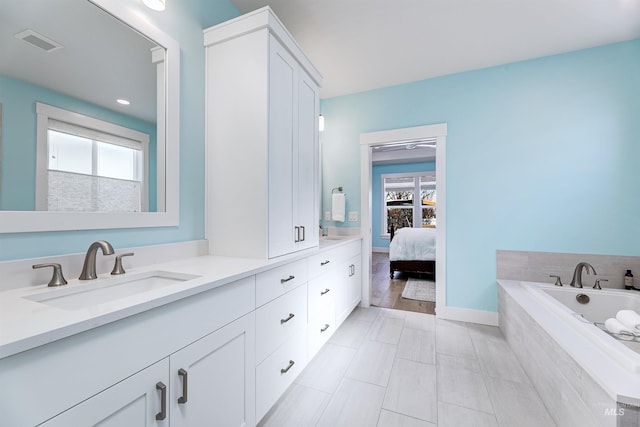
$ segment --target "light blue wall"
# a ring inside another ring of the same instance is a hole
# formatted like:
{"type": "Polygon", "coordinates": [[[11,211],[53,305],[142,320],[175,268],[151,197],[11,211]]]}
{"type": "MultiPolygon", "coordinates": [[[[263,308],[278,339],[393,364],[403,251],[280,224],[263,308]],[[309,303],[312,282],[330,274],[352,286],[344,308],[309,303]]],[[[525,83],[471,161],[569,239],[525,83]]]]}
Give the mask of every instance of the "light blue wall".
{"type": "Polygon", "coordinates": [[[385,174],[435,171],[435,162],[417,162],[413,163],[384,165],[374,165],[372,169],[372,246],[375,248],[389,248],[389,239],[381,237],[383,230],[383,224],[382,210],[383,206],[382,187],[382,179],[381,175],[385,174]]]}
{"type": "Polygon", "coordinates": [[[185,241],[204,238],[204,147],[205,61],[202,30],[206,28],[239,15],[239,11],[226,0],[184,0],[186,1],[167,1],[167,9],[163,12],[154,12],[137,2],[130,5],[150,21],[175,39],[181,45],[180,144],[180,225],[176,227],[122,230],[111,230],[33,233],[16,233],[0,234],[0,261],[86,251],[91,242],[98,239],[108,239],[116,248],[185,241]]]}
{"type": "MultiPolygon", "coordinates": [[[[499,249],[628,255],[640,255],[640,51],[640,39],[586,50],[421,81],[323,101],[320,108],[327,121],[323,136],[323,199],[326,205],[329,183],[339,180],[351,194],[357,194],[360,187],[359,133],[447,122],[446,165],[447,305],[464,308],[497,311],[495,251],[499,249]]],[[[351,209],[360,210],[359,198],[351,197],[351,209]]]]}
{"type": "Polygon", "coordinates": [[[1,161],[0,200],[0,210],[35,210],[35,188],[37,139],[36,132],[37,115],[35,102],[39,102],[82,114],[142,132],[150,136],[149,150],[151,155],[149,162],[149,174],[151,178],[149,185],[149,211],[155,211],[156,203],[156,125],[110,110],[31,84],[4,76],[0,76],[0,102],[3,106],[3,120],[2,133],[3,141],[1,161]]]}

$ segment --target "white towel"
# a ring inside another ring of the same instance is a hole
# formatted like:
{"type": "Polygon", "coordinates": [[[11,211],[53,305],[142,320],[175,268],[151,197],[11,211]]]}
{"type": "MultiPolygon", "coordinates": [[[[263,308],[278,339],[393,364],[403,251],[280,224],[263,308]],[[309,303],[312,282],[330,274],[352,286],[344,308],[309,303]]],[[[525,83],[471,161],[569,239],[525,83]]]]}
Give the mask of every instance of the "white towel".
{"type": "Polygon", "coordinates": [[[610,318],[605,321],[605,326],[608,331],[614,334],[618,335],[619,338],[626,340],[633,340],[634,336],[633,332],[622,324],[621,322],[614,318],[610,318]]]}
{"type": "Polygon", "coordinates": [[[332,193],[332,221],[345,222],[345,193],[332,193]]]}
{"type": "Polygon", "coordinates": [[[619,310],[616,315],[616,319],[626,327],[635,333],[640,333],[640,315],[633,310],[619,310]]]}

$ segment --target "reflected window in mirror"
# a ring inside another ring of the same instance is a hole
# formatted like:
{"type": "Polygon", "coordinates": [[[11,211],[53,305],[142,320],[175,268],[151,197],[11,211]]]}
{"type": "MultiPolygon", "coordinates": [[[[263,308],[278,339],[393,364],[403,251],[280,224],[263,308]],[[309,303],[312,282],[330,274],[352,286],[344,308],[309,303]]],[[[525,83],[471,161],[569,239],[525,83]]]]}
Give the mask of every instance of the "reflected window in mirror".
{"type": "Polygon", "coordinates": [[[43,104],[37,103],[38,118],[37,155],[36,206],[38,210],[73,212],[135,212],[148,211],[149,181],[147,177],[149,145],[149,135],[115,124],[43,104]]]}

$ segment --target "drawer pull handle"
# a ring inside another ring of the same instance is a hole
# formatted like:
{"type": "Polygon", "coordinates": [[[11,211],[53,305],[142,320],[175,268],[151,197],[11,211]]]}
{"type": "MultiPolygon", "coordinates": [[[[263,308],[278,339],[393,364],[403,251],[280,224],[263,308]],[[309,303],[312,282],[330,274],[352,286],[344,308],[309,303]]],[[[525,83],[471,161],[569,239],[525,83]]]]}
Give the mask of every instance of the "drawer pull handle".
{"type": "Polygon", "coordinates": [[[164,420],[166,419],[167,409],[167,389],[165,384],[159,381],[156,385],[156,389],[161,391],[161,409],[160,411],[155,417],[156,420],[164,420]]]}
{"type": "Polygon", "coordinates": [[[182,377],[182,396],[178,398],[178,403],[181,404],[187,403],[188,397],[187,398],[188,388],[188,374],[186,370],[181,368],[178,371],[178,375],[182,377]]]}
{"type": "Polygon", "coordinates": [[[286,373],[294,366],[295,362],[292,360],[290,360],[288,366],[285,368],[281,369],[281,374],[285,374],[286,373]]]}
{"type": "Polygon", "coordinates": [[[321,328],[320,331],[321,333],[326,331],[330,326],[329,324],[325,324],[324,328],[321,328]]]}
{"type": "Polygon", "coordinates": [[[281,279],[281,284],[283,284],[292,280],[295,279],[295,276],[291,275],[289,277],[285,279],[281,279]]]}
{"type": "Polygon", "coordinates": [[[329,290],[331,289],[327,288],[325,290],[320,292],[320,294],[321,296],[327,294],[327,293],[331,291],[329,290]]]}
{"type": "Polygon", "coordinates": [[[324,261],[323,261],[319,264],[322,266],[324,266],[330,263],[330,260],[326,260],[324,261]]]}
{"type": "Polygon", "coordinates": [[[287,323],[289,321],[296,316],[294,315],[296,314],[291,313],[285,318],[280,320],[281,324],[287,323]]]}

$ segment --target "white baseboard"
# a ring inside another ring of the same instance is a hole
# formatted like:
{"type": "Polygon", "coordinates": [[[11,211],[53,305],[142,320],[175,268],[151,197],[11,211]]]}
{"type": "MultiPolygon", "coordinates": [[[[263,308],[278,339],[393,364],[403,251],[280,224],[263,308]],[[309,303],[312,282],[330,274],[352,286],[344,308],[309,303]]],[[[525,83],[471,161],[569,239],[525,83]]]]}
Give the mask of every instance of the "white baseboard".
{"type": "Polygon", "coordinates": [[[373,247],[372,250],[372,252],[381,253],[389,253],[389,248],[379,247],[373,247]]]}
{"type": "Polygon", "coordinates": [[[496,312],[471,309],[457,307],[447,306],[440,308],[436,305],[436,317],[449,320],[454,320],[463,322],[480,324],[492,326],[498,326],[498,313],[496,312]]]}

